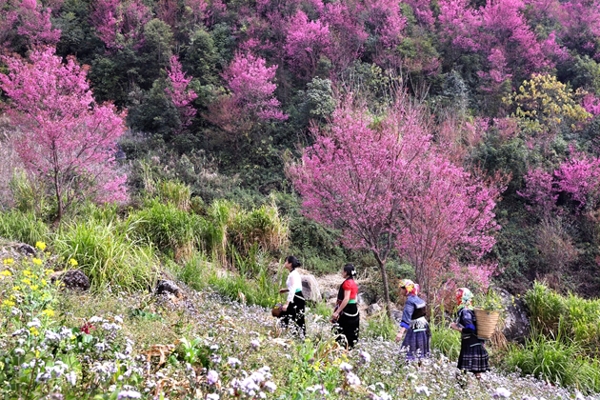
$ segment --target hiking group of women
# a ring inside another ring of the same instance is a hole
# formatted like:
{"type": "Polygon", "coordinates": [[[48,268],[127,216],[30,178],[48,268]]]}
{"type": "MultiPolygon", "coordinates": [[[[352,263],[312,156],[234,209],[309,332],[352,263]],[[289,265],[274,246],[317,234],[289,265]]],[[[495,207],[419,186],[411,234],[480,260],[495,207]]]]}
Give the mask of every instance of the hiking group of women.
{"type": "MultiPolygon", "coordinates": [[[[400,280],[401,293],[406,299],[396,341],[403,341],[401,346],[406,352],[407,360],[416,360],[430,356],[430,330],[426,315],[426,303],[419,295],[419,285],[408,279],[400,280]]],[[[489,370],[489,357],[484,345],[485,341],[476,336],[476,319],[473,310],[473,294],[468,288],[461,288],[456,291],[458,310],[457,319],[450,324],[450,328],[461,332],[461,348],[457,367],[464,371],[473,372],[478,379],[482,373],[489,370]]],[[[336,303],[331,319],[338,343],[345,348],[353,348],[359,338],[360,318],[357,301],[358,287],[354,279],[356,271],[352,264],[345,264],[341,273],[344,280],[339,288],[336,303]]],[[[305,316],[305,308],[306,302],[302,292],[302,279],[297,269],[302,264],[293,256],[287,256],[284,266],[289,272],[285,289],[281,289],[280,293],[288,293],[280,318],[283,325],[293,329],[302,337],[306,335],[305,316]]]]}

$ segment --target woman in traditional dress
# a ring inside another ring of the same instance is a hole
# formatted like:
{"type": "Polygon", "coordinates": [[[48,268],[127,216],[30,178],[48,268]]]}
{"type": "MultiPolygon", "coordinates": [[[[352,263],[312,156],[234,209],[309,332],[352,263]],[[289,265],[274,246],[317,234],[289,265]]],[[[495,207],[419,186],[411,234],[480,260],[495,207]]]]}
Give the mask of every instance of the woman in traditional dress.
{"type": "Polygon", "coordinates": [[[417,295],[418,288],[413,281],[408,279],[400,280],[400,287],[403,295],[406,296],[406,300],[398,333],[396,337],[396,341],[401,341],[405,332],[407,332],[402,342],[402,348],[407,350],[406,356],[408,360],[412,360],[428,356],[430,352],[430,332],[429,325],[425,317],[426,311],[426,302],[417,295]]]}
{"type": "Polygon", "coordinates": [[[293,256],[288,256],[285,261],[284,267],[290,272],[286,282],[287,289],[280,289],[279,293],[288,293],[286,302],[282,307],[282,313],[280,317],[284,326],[289,326],[290,321],[294,324],[294,328],[300,336],[305,336],[306,332],[305,323],[305,307],[306,303],[302,291],[302,283],[300,275],[296,268],[300,267],[301,263],[293,256]]]}
{"type": "Polygon", "coordinates": [[[456,293],[456,299],[459,307],[458,316],[455,322],[451,323],[450,328],[461,332],[461,348],[457,367],[464,371],[473,372],[478,380],[480,379],[481,373],[489,370],[489,357],[484,345],[485,340],[479,339],[476,335],[476,320],[472,302],[473,294],[468,288],[459,288],[456,293]]]}
{"type": "Polygon", "coordinates": [[[353,277],[356,275],[355,267],[351,264],[346,264],[342,270],[342,277],[346,279],[340,286],[338,293],[336,305],[332,317],[332,322],[334,322],[334,332],[338,335],[336,339],[338,343],[344,347],[352,348],[358,340],[359,332],[359,327],[360,317],[357,305],[357,299],[358,287],[353,277]]]}

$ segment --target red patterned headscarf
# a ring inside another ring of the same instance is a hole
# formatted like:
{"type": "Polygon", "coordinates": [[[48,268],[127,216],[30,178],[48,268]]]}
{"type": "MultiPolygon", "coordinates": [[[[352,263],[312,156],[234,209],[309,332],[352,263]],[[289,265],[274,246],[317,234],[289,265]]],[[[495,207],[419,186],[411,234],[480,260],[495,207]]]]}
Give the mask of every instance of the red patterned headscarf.
{"type": "Polygon", "coordinates": [[[416,285],[412,280],[406,279],[404,279],[400,281],[400,285],[398,285],[402,288],[406,288],[407,294],[412,295],[417,295],[418,293],[418,285],[416,285]]]}
{"type": "Polygon", "coordinates": [[[464,308],[472,310],[473,306],[472,302],[473,296],[472,292],[467,288],[459,288],[456,292],[456,299],[459,309],[464,307],[464,308]]]}

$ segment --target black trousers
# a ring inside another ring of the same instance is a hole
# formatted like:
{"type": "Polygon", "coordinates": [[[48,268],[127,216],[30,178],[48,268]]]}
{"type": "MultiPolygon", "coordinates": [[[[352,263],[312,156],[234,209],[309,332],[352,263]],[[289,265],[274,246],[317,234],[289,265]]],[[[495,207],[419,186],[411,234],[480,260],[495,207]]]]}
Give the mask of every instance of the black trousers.
{"type": "Polygon", "coordinates": [[[286,311],[282,313],[281,318],[282,323],[284,326],[288,326],[292,325],[292,329],[294,329],[298,335],[303,337],[306,335],[305,318],[305,310],[306,302],[302,294],[303,293],[298,292],[294,297],[293,302],[289,304],[286,311]]]}
{"type": "Polygon", "coordinates": [[[352,348],[358,340],[360,324],[360,318],[358,311],[357,304],[347,304],[341,313],[334,327],[334,332],[337,336],[336,340],[341,346],[345,347],[352,348]]]}

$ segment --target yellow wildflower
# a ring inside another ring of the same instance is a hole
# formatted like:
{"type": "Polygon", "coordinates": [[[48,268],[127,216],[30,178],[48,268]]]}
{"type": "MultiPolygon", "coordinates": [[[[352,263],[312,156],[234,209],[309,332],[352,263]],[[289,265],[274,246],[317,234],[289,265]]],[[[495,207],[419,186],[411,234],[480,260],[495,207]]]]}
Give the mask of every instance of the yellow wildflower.
{"type": "Polygon", "coordinates": [[[27,285],[31,285],[31,280],[28,278],[24,278],[20,280],[22,281],[21,282],[27,285]]]}
{"type": "Polygon", "coordinates": [[[14,263],[14,259],[12,258],[8,258],[3,260],[3,264],[9,266],[7,265],[12,265],[14,263]]]}
{"type": "Polygon", "coordinates": [[[35,265],[41,266],[42,264],[42,260],[38,258],[33,258],[32,261],[35,265]]]}
{"type": "Polygon", "coordinates": [[[45,243],[41,241],[37,241],[35,247],[41,250],[42,251],[44,251],[46,249],[46,245],[45,243]]]}
{"type": "Polygon", "coordinates": [[[54,310],[50,309],[46,309],[42,311],[42,315],[43,314],[48,317],[53,317],[55,314],[54,310]]]}
{"type": "Polygon", "coordinates": [[[30,287],[32,291],[37,291],[39,288],[39,286],[37,285],[31,285],[30,287]]]}
{"type": "Polygon", "coordinates": [[[28,277],[31,277],[32,276],[32,272],[28,269],[27,269],[23,271],[23,274],[28,277]]]}
{"type": "Polygon", "coordinates": [[[15,305],[15,302],[14,302],[10,300],[4,300],[2,303],[4,306],[11,307],[15,305]]]}
{"type": "Polygon", "coordinates": [[[21,289],[21,287],[19,286],[14,286],[13,289],[15,291],[20,291],[21,289]]]}
{"type": "Polygon", "coordinates": [[[41,281],[41,286],[44,287],[47,285],[47,281],[46,280],[42,278],[41,281]]]}
{"type": "Polygon", "coordinates": [[[12,275],[12,273],[8,270],[3,270],[0,274],[1,276],[5,276],[7,277],[12,275]]]}
{"type": "Polygon", "coordinates": [[[46,269],[45,272],[45,273],[47,276],[52,274],[53,272],[54,274],[54,270],[50,269],[46,269]]]}
{"type": "Polygon", "coordinates": [[[29,328],[29,332],[30,331],[32,335],[37,336],[39,333],[38,329],[34,326],[33,326],[29,328]]]}
{"type": "Polygon", "coordinates": [[[73,258],[72,258],[69,260],[69,264],[73,267],[77,266],[78,264],[77,260],[76,260],[73,258]]]}

